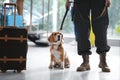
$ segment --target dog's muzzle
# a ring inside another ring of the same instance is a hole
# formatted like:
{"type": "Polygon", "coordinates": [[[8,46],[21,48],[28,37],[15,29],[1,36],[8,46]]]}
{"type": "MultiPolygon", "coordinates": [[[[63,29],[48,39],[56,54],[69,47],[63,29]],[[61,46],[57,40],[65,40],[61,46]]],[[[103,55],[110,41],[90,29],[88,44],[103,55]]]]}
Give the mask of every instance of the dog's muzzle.
{"type": "Polygon", "coordinates": [[[58,41],[62,40],[61,39],[60,35],[58,35],[58,41]]]}
{"type": "Polygon", "coordinates": [[[57,35],[57,41],[62,41],[62,35],[57,35]]]}

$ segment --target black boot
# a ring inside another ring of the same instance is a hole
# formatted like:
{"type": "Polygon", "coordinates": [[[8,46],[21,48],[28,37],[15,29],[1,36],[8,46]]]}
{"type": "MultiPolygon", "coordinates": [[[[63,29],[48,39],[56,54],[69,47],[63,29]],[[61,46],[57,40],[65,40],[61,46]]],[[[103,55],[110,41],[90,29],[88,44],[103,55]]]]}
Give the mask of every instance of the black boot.
{"type": "Polygon", "coordinates": [[[83,62],[77,69],[77,71],[83,71],[90,70],[89,59],[89,55],[82,55],[83,62]]]}
{"type": "Polygon", "coordinates": [[[99,56],[100,54],[100,59],[99,68],[101,68],[103,72],[110,72],[110,70],[106,62],[106,53],[100,53],[99,56]]]}

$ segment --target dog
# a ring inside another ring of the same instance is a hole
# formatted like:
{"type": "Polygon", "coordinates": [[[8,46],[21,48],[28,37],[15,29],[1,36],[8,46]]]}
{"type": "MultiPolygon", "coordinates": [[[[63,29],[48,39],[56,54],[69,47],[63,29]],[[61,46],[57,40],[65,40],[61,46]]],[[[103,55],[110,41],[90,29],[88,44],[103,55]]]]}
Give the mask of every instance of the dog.
{"type": "Polygon", "coordinates": [[[51,58],[49,67],[50,69],[55,68],[61,68],[59,69],[69,68],[70,66],[70,62],[68,57],[64,49],[62,43],[63,45],[63,34],[59,32],[52,32],[52,33],[48,38],[49,43],[50,41],[50,52],[51,54],[50,58],[51,58]]]}

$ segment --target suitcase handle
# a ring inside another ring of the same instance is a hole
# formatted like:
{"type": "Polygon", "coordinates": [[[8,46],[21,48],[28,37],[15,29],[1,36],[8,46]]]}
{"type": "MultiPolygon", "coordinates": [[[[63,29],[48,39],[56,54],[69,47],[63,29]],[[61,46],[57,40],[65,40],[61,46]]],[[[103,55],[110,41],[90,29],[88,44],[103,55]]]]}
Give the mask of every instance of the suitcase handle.
{"type": "Polygon", "coordinates": [[[4,6],[4,23],[3,23],[5,28],[6,24],[6,5],[10,5],[14,6],[14,28],[16,25],[16,4],[12,3],[5,3],[4,6]]]}

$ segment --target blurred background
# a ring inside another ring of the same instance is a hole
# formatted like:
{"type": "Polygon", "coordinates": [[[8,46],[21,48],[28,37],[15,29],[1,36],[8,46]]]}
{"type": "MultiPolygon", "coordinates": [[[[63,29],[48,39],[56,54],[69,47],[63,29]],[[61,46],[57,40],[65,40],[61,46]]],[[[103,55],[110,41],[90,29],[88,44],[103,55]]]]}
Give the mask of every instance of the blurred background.
{"type": "MultiPolygon", "coordinates": [[[[24,26],[31,29],[28,30],[37,32],[42,31],[44,33],[48,33],[50,32],[59,30],[66,8],[65,10],[65,4],[66,0],[38,0],[40,1],[36,0],[24,0],[23,16],[24,26]]],[[[109,8],[109,14],[110,22],[108,32],[108,38],[113,40],[119,40],[120,42],[120,4],[119,6],[120,0],[111,0],[111,6],[109,8]]],[[[63,31],[66,37],[69,37],[74,38],[74,28],[73,24],[71,20],[71,16],[70,11],[69,12],[64,23],[63,31]]],[[[7,2],[16,2],[16,0],[0,0],[0,7],[3,7],[2,6],[2,1],[7,2]]],[[[2,8],[0,8],[1,10],[2,8]]]]}

